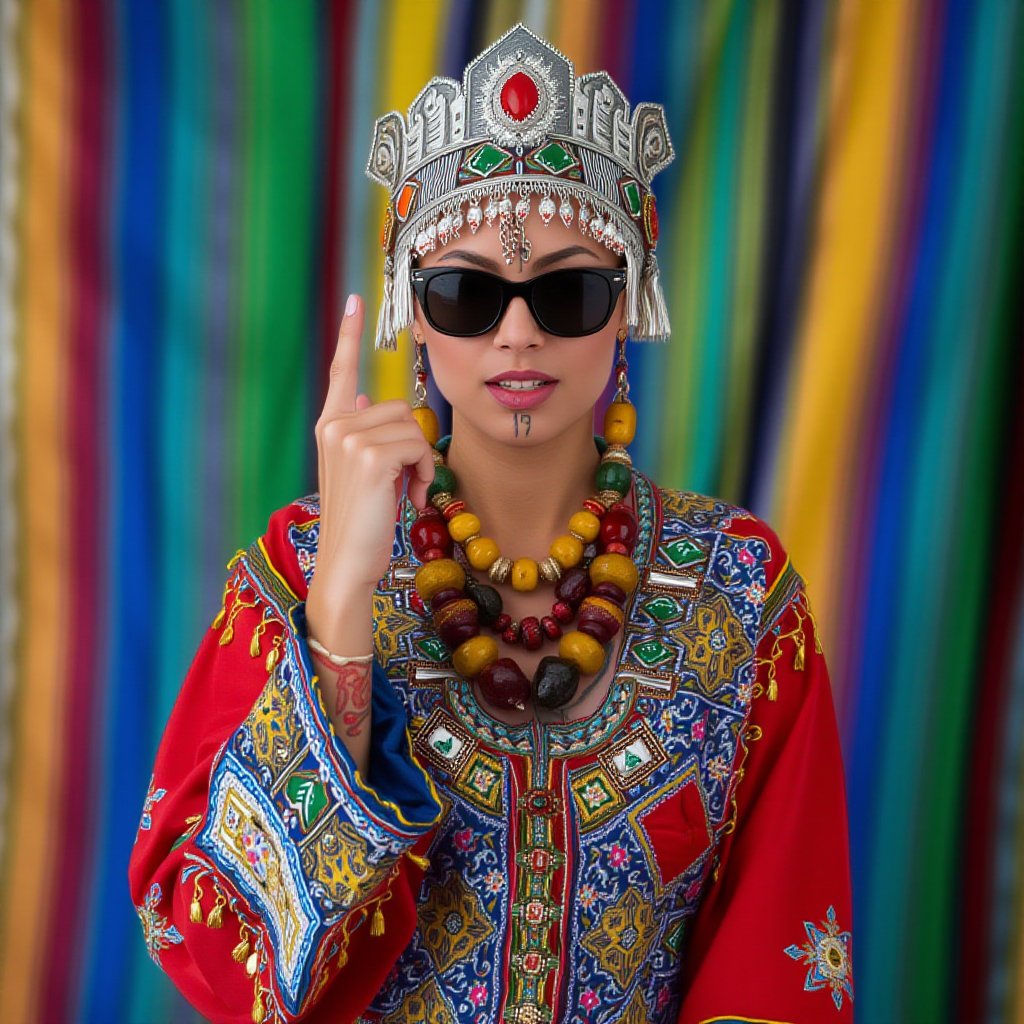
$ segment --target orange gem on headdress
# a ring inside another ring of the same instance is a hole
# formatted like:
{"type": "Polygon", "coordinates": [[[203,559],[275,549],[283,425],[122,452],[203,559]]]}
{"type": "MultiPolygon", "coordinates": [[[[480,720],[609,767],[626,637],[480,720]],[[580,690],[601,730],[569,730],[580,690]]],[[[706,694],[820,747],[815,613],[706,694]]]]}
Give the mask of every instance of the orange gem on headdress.
{"type": "Polygon", "coordinates": [[[524,72],[520,71],[512,75],[505,83],[501,90],[500,101],[503,110],[513,121],[523,121],[533,113],[537,106],[539,99],[539,93],[536,85],[532,78],[524,72]]]}
{"type": "Polygon", "coordinates": [[[419,187],[419,181],[411,180],[406,182],[395,201],[395,209],[399,220],[405,221],[409,215],[419,187]]]}

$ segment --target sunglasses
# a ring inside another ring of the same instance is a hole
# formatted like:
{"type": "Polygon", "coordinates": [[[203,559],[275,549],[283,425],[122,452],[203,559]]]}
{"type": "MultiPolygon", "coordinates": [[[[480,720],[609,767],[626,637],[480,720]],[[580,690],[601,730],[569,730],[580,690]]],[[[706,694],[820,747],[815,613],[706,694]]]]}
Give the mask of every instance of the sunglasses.
{"type": "Polygon", "coordinates": [[[464,337],[479,336],[488,333],[499,323],[512,299],[520,295],[525,301],[539,327],[547,333],[558,337],[576,337],[590,335],[602,329],[610,320],[618,297],[626,285],[626,270],[621,268],[572,268],[553,271],[524,281],[514,281],[473,268],[434,268],[411,270],[411,282],[430,327],[443,334],[464,337]]]}

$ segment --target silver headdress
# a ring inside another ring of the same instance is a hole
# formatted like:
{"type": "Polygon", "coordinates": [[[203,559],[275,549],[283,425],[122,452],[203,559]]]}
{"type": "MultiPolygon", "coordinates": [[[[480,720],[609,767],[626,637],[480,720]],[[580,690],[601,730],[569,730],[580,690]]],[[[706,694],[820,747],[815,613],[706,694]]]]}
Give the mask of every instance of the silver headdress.
{"type": "Polygon", "coordinates": [[[650,179],[674,159],[662,105],[642,102],[631,113],[625,96],[605,71],[575,77],[571,60],[519,23],[467,65],[462,80],[433,77],[410,105],[407,119],[395,110],[377,119],[366,175],[390,191],[380,240],[385,254],[383,300],[377,326],[375,348],[395,349],[397,334],[414,320],[410,272],[413,253],[423,255],[458,238],[464,226],[474,234],[483,223],[498,223],[505,262],[528,259],[531,247],[523,229],[533,197],[537,197],[539,217],[546,226],[555,216],[627,258],[626,320],[635,339],[667,339],[670,328],[655,255],[659,223],[650,179]]]}

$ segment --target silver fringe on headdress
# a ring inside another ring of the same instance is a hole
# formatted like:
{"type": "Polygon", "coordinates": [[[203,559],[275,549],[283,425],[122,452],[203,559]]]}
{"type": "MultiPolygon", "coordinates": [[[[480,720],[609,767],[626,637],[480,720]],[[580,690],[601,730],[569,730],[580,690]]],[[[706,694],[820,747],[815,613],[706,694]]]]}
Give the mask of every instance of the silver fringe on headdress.
{"type": "Polygon", "coordinates": [[[413,254],[423,255],[486,224],[499,229],[505,261],[528,260],[531,246],[523,228],[534,199],[544,226],[556,217],[627,258],[626,320],[636,340],[667,340],[670,328],[655,252],[659,222],[650,179],[675,158],[661,104],[641,103],[631,113],[626,98],[605,71],[575,77],[571,61],[519,23],[466,66],[461,84],[453,79],[433,77],[410,106],[407,119],[395,110],[376,120],[367,175],[390,191],[381,240],[385,255],[383,296],[374,347],[395,350],[398,333],[412,323],[414,312],[410,273],[413,254]]]}

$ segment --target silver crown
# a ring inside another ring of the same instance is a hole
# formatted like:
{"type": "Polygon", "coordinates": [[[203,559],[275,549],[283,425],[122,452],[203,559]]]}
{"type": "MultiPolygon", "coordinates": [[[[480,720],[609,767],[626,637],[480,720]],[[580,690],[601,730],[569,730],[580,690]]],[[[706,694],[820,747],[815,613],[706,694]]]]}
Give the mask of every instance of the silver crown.
{"type": "Polygon", "coordinates": [[[397,334],[414,320],[410,272],[413,253],[423,255],[459,237],[464,226],[474,233],[484,224],[498,223],[505,261],[529,260],[530,244],[523,227],[535,196],[543,225],[557,217],[627,258],[626,319],[636,339],[667,339],[670,329],[655,256],[659,222],[650,179],[675,158],[661,104],[641,103],[631,113],[625,96],[605,71],[575,77],[571,60],[519,23],[467,65],[461,83],[446,77],[431,78],[410,106],[406,119],[396,110],[377,119],[366,174],[390,192],[381,238],[385,255],[383,300],[377,326],[375,348],[395,349],[397,334]]]}

